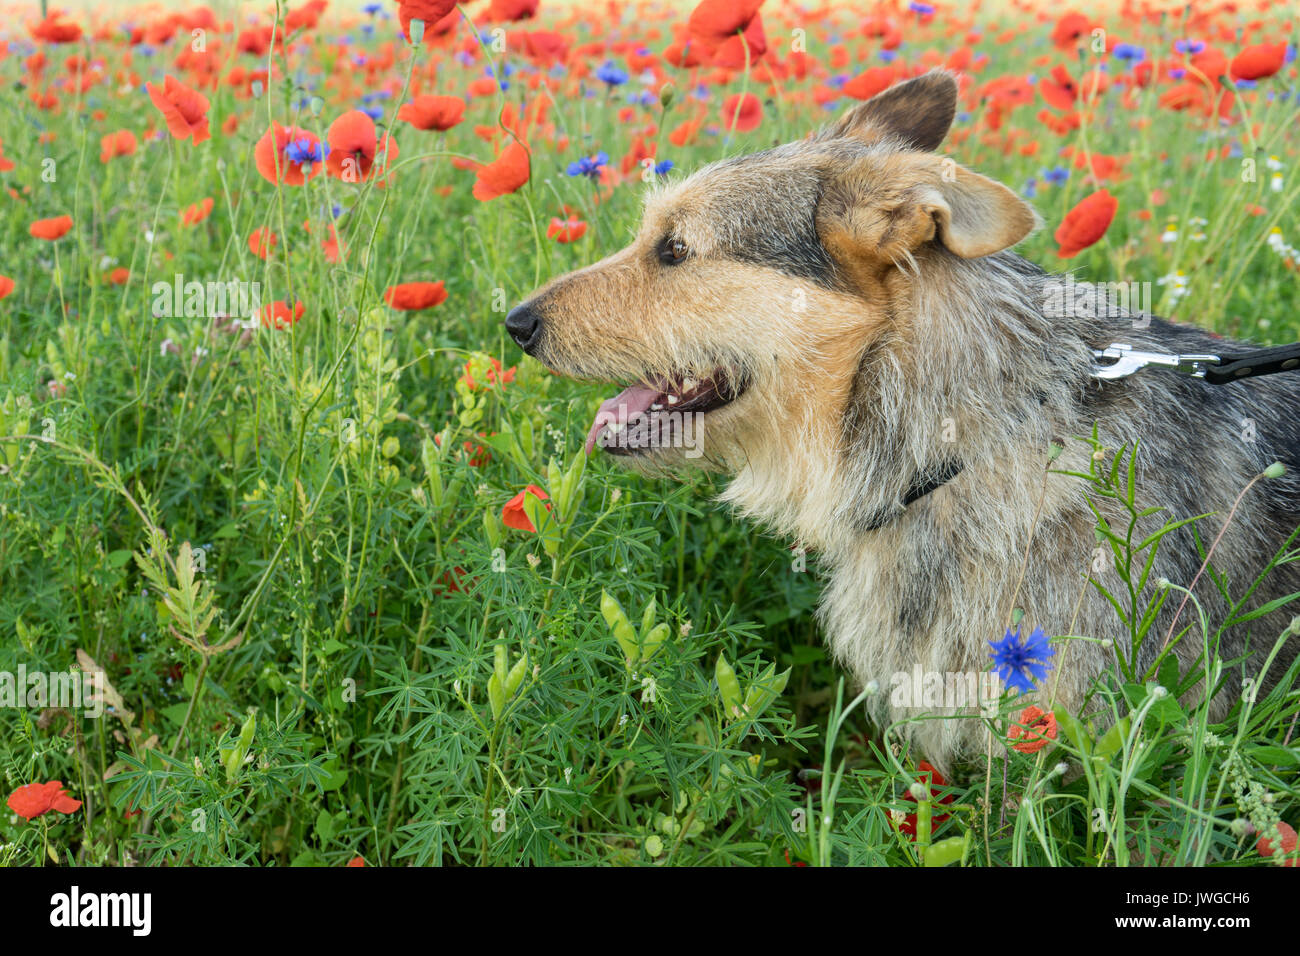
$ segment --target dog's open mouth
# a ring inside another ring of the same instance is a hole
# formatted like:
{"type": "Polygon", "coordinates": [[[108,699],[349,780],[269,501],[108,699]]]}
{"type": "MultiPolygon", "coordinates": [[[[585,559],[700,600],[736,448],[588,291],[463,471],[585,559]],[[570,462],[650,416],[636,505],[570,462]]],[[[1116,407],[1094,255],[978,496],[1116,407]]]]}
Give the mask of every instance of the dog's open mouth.
{"type": "Polygon", "coordinates": [[[602,404],[589,431],[585,448],[589,454],[598,445],[613,454],[631,455],[668,447],[691,446],[697,441],[699,423],[703,416],[735,402],[745,390],[747,383],[743,377],[724,368],[718,368],[706,378],[679,377],[675,379],[661,378],[638,382],[602,404]]]}

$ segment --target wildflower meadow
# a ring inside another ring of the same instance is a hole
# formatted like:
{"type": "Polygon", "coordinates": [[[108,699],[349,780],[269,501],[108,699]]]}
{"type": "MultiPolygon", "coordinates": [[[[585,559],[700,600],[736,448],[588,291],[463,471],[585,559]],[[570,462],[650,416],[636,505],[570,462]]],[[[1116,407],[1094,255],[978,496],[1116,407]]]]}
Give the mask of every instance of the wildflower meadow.
{"type": "MultiPolygon", "coordinates": [[[[951,2],[408,0],[58,6],[0,0],[0,735],[0,864],[16,866],[1070,866],[1297,866],[1299,665],[1268,690],[1250,686],[1213,720],[1205,690],[1232,661],[1137,668],[1137,646],[1152,639],[1145,562],[1161,542],[1099,525],[1100,564],[1079,585],[1106,589],[1128,632],[1084,713],[1056,706],[1052,683],[1071,645],[1097,636],[1022,626],[1018,609],[989,643],[981,714],[987,747],[975,762],[943,768],[867,717],[871,695],[907,695],[924,721],[954,689],[942,676],[883,674],[864,688],[847,680],[822,643],[817,554],[762,530],[717,501],[725,476],[646,478],[583,446],[607,387],[557,376],[519,350],[502,326],[508,310],[549,279],[607,257],[632,239],[646,194],[716,160],[800,139],[901,80],[940,67],[958,76],[961,105],[945,153],[1016,190],[1044,221],[1016,250],[1039,265],[1127,290],[1150,312],[1270,346],[1300,341],[1300,92],[1293,4],[1116,2],[1076,9],[1037,0],[951,2]]],[[[1080,488],[1140,516],[1131,449],[1099,448],[1080,488]]],[[[1205,571],[1236,605],[1256,571],[1218,566],[1209,553],[1205,571]]],[[[1187,604],[1178,626],[1209,646],[1227,625],[1187,604]]],[[[1181,600],[1190,582],[1159,581],[1155,600],[1181,600]]],[[[1208,549],[1227,515],[1213,513],[1198,526],[1208,549]]],[[[1300,558],[1295,534],[1262,572],[1300,558]]]]}

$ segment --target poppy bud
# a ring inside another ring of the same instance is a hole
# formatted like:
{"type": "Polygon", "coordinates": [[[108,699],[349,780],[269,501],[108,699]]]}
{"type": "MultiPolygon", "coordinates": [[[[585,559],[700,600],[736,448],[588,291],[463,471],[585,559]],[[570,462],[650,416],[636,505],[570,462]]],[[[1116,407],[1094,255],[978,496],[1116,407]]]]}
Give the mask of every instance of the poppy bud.
{"type": "Polygon", "coordinates": [[[421,19],[411,19],[409,25],[409,35],[412,46],[420,46],[425,30],[425,22],[421,19]]]}
{"type": "Polygon", "coordinates": [[[1279,462],[1274,462],[1264,470],[1263,475],[1265,478],[1274,479],[1281,477],[1285,472],[1285,468],[1283,464],[1279,462]]]}
{"type": "Polygon", "coordinates": [[[670,82],[665,82],[661,87],[659,91],[659,101],[662,108],[666,111],[674,100],[675,94],[675,86],[670,82]]]}

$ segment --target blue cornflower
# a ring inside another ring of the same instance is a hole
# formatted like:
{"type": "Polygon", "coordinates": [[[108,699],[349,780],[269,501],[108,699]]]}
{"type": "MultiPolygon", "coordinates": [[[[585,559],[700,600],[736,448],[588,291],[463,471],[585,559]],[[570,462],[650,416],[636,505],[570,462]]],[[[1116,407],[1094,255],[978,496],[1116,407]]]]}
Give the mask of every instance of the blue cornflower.
{"type": "Polygon", "coordinates": [[[1143,48],[1132,44],[1124,43],[1119,43],[1112,49],[1112,55],[1117,58],[1134,64],[1142,62],[1146,57],[1146,53],[1143,48]]]}
{"type": "Polygon", "coordinates": [[[927,16],[935,13],[935,8],[933,5],[912,0],[909,4],[909,10],[917,13],[922,16],[927,16]]]}
{"type": "Polygon", "coordinates": [[[323,143],[313,143],[306,138],[291,142],[285,147],[285,155],[288,160],[296,165],[320,163],[324,160],[330,149],[323,143]]]}
{"type": "Polygon", "coordinates": [[[1070,174],[1069,170],[1061,166],[1056,166],[1043,172],[1043,178],[1048,182],[1054,185],[1059,185],[1065,182],[1069,179],[1070,174]]]}
{"type": "Polygon", "coordinates": [[[381,107],[373,106],[363,106],[359,109],[373,120],[377,121],[381,119],[384,112],[381,107]]]}
{"type": "Polygon", "coordinates": [[[370,3],[362,6],[362,11],[368,15],[373,16],[379,13],[382,9],[382,5],[378,3],[370,3]]]}
{"type": "Polygon", "coordinates": [[[1197,54],[1201,52],[1205,49],[1205,43],[1198,40],[1186,39],[1188,40],[1181,39],[1176,41],[1174,45],[1177,52],[1187,54],[1197,54]]]}
{"type": "Polygon", "coordinates": [[[597,78],[611,87],[617,86],[627,82],[629,77],[627,72],[617,67],[611,62],[608,61],[595,71],[597,78]]]}
{"type": "Polygon", "coordinates": [[[595,156],[585,157],[578,161],[569,164],[566,171],[570,177],[583,176],[593,179],[599,179],[601,168],[609,163],[609,156],[604,152],[599,152],[595,156]]]}
{"type": "Polygon", "coordinates": [[[878,52],[879,59],[886,63],[892,63],[898,56],[897,50],[883,49],[878,52]]]}
{"type": "Polygon", "coordinates": [[[1057,653],[1049,644],[1047,636],[1040,628],[1035,628],[1030,637],[1022,642],[1020,629],[1018,626],[1014,634],[1008,629],[1003,639],[997,642],[988,642],[993,651],[990,655],[994,662],[994,669],[1005,686],[1026,693],[1035,690],[1034,680],[1043,681],[1052,665],[1047,661],[1057,653]]]}
{"type": "Polygon", "coordinates": [[[1037,180],[1034,176],[1028,179],[1022,192],[1025,197],[1031,199],[1035,198],[1037,195],[1037,180]]]}
{"type": "Polygon", "coordinates": [[[671,160],[662,160],[664,161],[657,162],[654,167],[654,173],[659,176],[666,175],[670,170],[674,168],[674,162],[671,160]]]}

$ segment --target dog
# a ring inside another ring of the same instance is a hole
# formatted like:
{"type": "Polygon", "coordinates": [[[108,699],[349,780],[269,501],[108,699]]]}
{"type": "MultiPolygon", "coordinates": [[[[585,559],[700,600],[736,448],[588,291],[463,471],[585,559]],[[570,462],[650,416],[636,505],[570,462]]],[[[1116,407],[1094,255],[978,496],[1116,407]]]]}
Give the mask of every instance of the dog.
{"type": "MultiPolygon", "coordinates": [[[[1150,600],[1161,577],[1183,588],[1192,584],[1210,542],[1242,489],[1275,460],[1287,466],[1282,478],[1259,481],[1243,498],[1212,557],[1239,597],[1300,525],[1300,372],[1215,384],[1167,369],[1111,380],[1098,379],[1096,351],[1117,341],[1159,352],[1215,354],[1236,344],[1189,325],[1133,315],[1088,295],[1068,308],[1048,307],[1064,282],[1011,251],[1041,220],[1014,191],[936,153],[955,117],[959,88],[952,74],[934,70],[877,94],[805,140],[718,162],[650,192],[637,238],[621,252],[547,283],[506,316],[506,329],[522,350],[563,375],[631,385],[602,406],[587,441],[652,474],[703,466],[733,476],[722,497],[738,511],[815,552],[826,579],[819,616],[834,657],[862,687],[875,680],[882,691],[867,699],[874,716],[941,769],[983,753],[988,736],[973,709],[899,707],[883,686],[896,674],[980,674],[990,668],[990,642],[1004,638],[1013,606],[1023,610],[1020,627],[1094,639],[1062,641],[1034,701],[1080,712],[1129,629],[1088,576],[1119,591],[1123,583],[1090,568],[1098,547],[1086,480],[1061,473],[1090,471],[1093,426],[1109,455],[1136,445],[1138,504],[1162,510],[1142,518],[1134,542],[1169,521],[1214,513],[1170,533],[1160,545],[1142,599],[1150,600]]],[[[1221,719],[1244,686],[1272,686],[1299,650],[1294,633],[1260,682],[1263,658],[1290,624],[1292,610],[1282,607],[1228,631],[1216,651],[1223,671],[1211,712],[1221,719]]],[[[1249,610],[1300,590],[1300,561],[1280,564],[1250,596],[1249,610]]],[[[1171,590],[1137,656],[1142,669],[1154,663],[1181,596],[1171,590]]],[[[1193,592],[1213,623],[1229,608],[1207,570],[1193,592]]],[[[1203,652],[1199,626],[1174,647],[1184,676],[1203,652]]],[[[1127,518],[1113,500],[1092,496],[1096,508],[1118,530],[1127,518]]],[[[1198,619],[1190,602],[1177,627],[1198,619]]]]}

